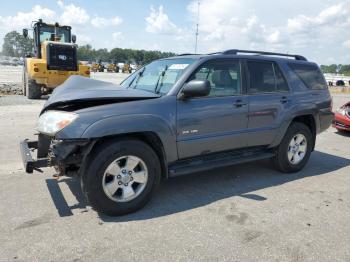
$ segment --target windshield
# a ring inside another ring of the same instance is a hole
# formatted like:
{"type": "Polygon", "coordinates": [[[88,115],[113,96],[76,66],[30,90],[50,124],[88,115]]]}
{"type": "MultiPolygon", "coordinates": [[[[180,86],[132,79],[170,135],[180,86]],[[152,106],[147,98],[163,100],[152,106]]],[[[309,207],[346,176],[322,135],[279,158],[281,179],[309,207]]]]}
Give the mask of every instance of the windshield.
{"type": "MultiPolygon", "coordinates": [[[[48,26],[44,26],[40,27],[40,43],[44,42],[42,41],[47,41],[54,40],[55,28],[56,27],[48,26]]],[[[60,42],[67,43],[71,42],[70,41],[69,37],[70,35],[69,30],[68,30],[65,28],[57,28],[57,35],[59,36],[60,40],[60,42]]]]}
{"type": "Polygon", "coordinates": [[[171,59],[157,60],[151,63],[140,69],[133,74],[120,84],[126,88],[131,88],[140,89],[151,92],[164,94],[168,93],[171,88],[177,81],[189,65],[195,61],[194,59],[184,58],[180,58],[176,59],[171,59]]]}

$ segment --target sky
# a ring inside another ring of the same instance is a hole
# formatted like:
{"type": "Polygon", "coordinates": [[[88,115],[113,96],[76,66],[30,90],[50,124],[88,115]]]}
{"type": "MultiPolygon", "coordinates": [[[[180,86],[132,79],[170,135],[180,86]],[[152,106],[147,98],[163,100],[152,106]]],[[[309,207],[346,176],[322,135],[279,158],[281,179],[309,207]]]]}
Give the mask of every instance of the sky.
{"type": "MultiPolygon", "coordinates": [[[[304,55],[310,60],[322,64],[341,63],[350,65],[350,0],[297,0],[289,1],[267,0],[200,0],[199,19],[198,53],[204,53],[220,51],[230,49],[246,49],[266,51],[283,52],[304,55]]],[[[70,0],[49,1],[45,0],[20,0],[16,1],[5,1],[2,5],[0,11],[0,45],[2,45],[4,35],[11,30],[16,30],[20,31],[24,28],[30,28],[31,22],[40,18],[48,22],[57,22],[72,26],[73,33],[77,35],[77,45],[91,44],[94,48],[105,48],[110,49],[115,47],[139,49],[169,51],[177,53],[193,53],[195,46],[195,38],[198,4],[198,0],[178,0],[174,1],[148,0],[137,1],[121,0],[108,1],[104,0],[70,0]]]]}

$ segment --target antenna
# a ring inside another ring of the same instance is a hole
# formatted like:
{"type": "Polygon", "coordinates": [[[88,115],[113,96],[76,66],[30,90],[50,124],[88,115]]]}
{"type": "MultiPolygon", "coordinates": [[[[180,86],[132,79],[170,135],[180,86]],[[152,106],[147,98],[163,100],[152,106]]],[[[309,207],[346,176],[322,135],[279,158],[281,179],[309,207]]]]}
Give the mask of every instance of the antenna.
{"type": "Polygon", "coordinates": [[[195,48],[194,53],[197,54],[198,37],[199,33],[199,15],[200,5],[200,1],[198,0],[197,18],[196,28],[195,39],[195,48]]]}

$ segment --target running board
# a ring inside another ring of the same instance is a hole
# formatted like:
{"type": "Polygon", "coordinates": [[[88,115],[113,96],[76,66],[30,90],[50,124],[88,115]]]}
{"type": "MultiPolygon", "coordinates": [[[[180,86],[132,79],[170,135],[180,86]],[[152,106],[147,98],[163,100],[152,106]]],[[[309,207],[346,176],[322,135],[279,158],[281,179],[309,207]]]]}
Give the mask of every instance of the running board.
{"type": "Polygon", "coordinates": [[[274,156],[273,149],[247,149],[245,150],[238,150],[229,152],[213,154],[204,156],[197,157],[189,159],[183,160],[178,161],[172,165],[169,166],[169,177],[181,176],[182,175],[209,170],[217,168],[225,167],[247,162],[270,158],[274,156]]]}

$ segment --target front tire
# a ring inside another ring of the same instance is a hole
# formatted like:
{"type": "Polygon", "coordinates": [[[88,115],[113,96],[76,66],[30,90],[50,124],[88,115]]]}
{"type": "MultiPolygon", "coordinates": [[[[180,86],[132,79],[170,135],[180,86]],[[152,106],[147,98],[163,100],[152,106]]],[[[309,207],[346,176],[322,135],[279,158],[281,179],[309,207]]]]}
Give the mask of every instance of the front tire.
{"type": "Polygon", "coordinates": [[[279,170],[285,173],[291,173],[300,171],[306,164],[310,156],[313,146],[314,141],[310,130],[305,124],[298,122],[293,122],[289,127],[285,135],[277,149],[275,157],[273,159],[274,166],[279,170]]]}
{"type": "Polygon", "coordinates": [[[34,79],[30,79],[27,72],[25,72],[24,75],[24,87],[25,91],[24,93],[27,97],[29,99],[40,99],[42,94],[41,90],[41,86],[36,83],[34,79]]]}
{"type": "Polygon", "coordinates": [[[150,199],[160,181],[161,171],[159,160],[156,154],[150,146],[138,140],[129,139],[106,142],[98,146],[93,152],[88,164],[84,169],[86,171],[81,177],[82,189],[90,205],[97,211],[111,216],[128,214],[142,208],[150,199]]]}

